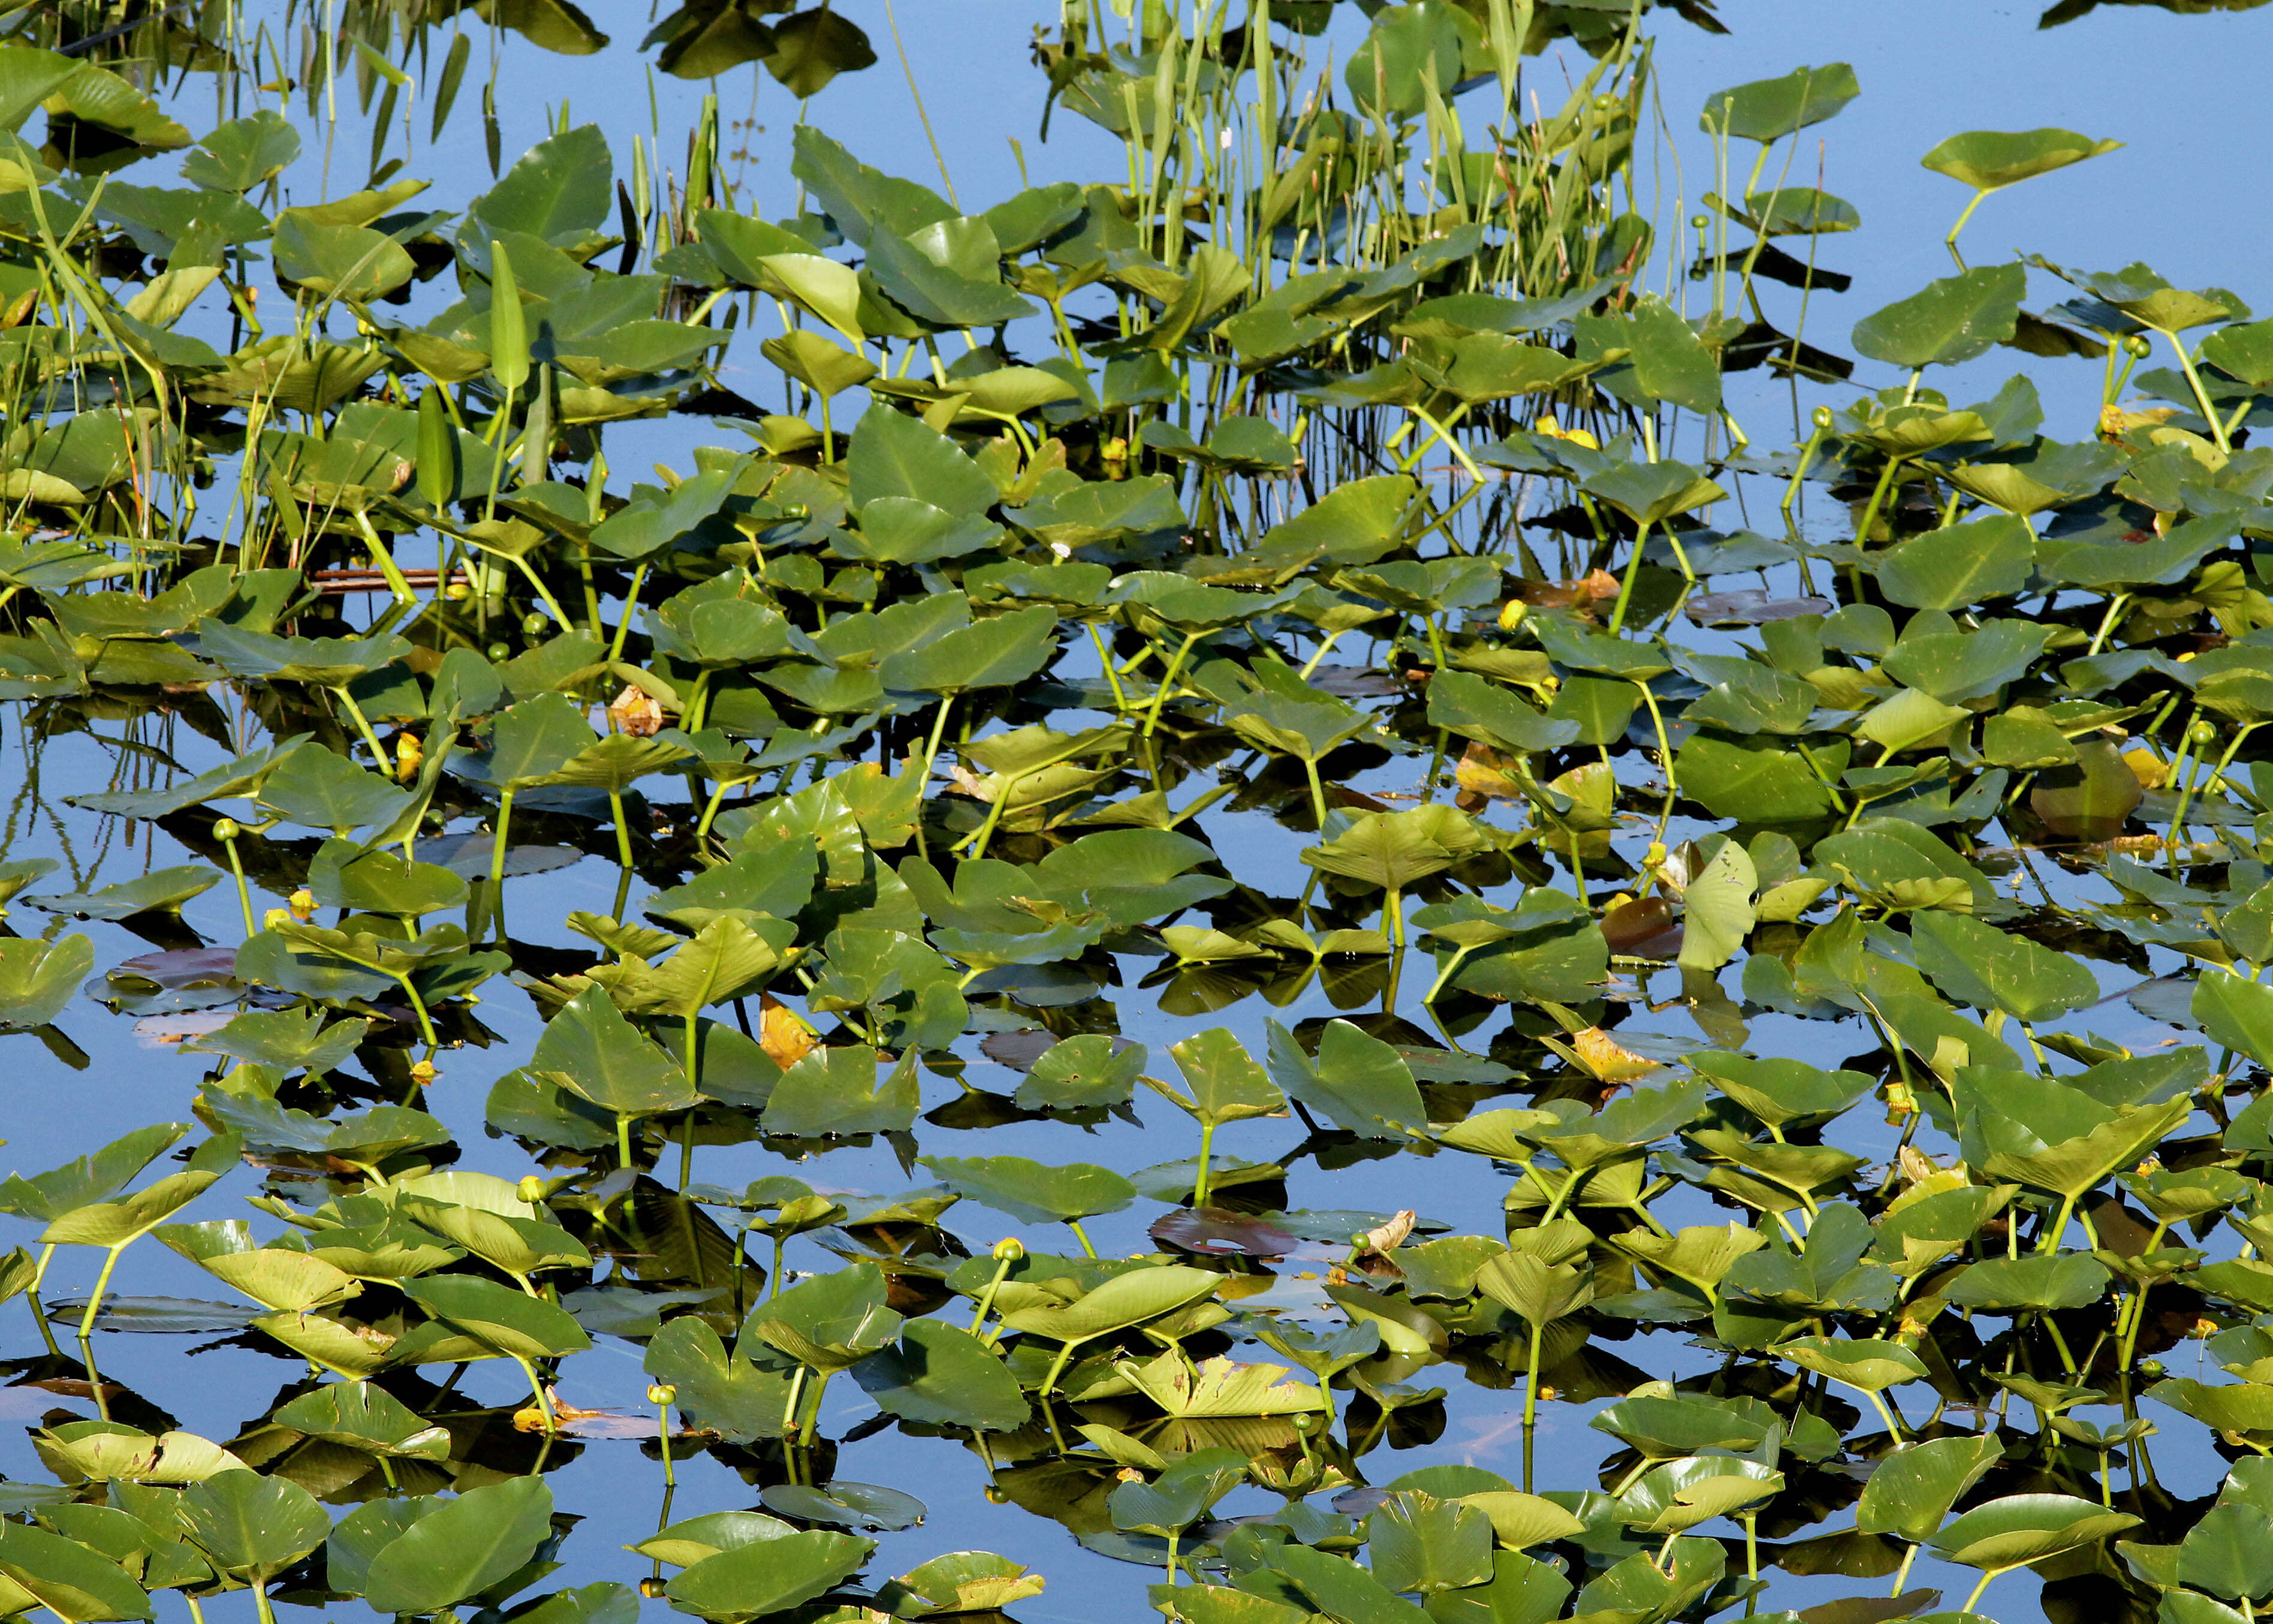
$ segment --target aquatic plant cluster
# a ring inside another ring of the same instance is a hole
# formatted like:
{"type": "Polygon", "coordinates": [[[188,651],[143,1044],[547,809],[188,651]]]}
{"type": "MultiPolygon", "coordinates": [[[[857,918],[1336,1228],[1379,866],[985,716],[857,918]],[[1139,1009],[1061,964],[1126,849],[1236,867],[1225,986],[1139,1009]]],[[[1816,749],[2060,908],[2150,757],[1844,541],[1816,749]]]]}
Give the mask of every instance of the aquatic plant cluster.
{"type": "MultiPolygon", "coordinates": [[[[1192,1624],[1646,1624],[1736,1614],[1843,1624],[1932,1614],[2229,1624],[2273,1599],[2273,927],[2271,451],[2273,329],[2225,290],[2019,260],[1954,268],[1826,347],[1800,335],[1846,282],[1816,259],[1860,213],[1789,171],[1860,86],[1842,64],[1735,86],[1699,109],[1721,180],[1692,217],[1641,213],[1636,169],[1655,131],[1651,63],[1711,7],[1426,0],[1338,19],[1331,3],[1069,9],[1038,50],[1052,105],[1125,138],[1127,173],[1032,185],[978,214],[801,124],[790,182],[733,184],[713,96],[679,159],[570,121],[508,165],[483,89],[492,185],[439,209],[387,149],[416,106],[446,128],[483,28],[524,54],[607,43],[566,0],[317,8],[250,34],[226,7],[126,18],[72,0],[0,44],[1,693],[24,774],[4,838],[68,823],[71,861],[0,853],[0,1004],[11,1116],[90,1062],[71,1034],[113,1019],[183,1054],[179,1106],[70,1163],[0,1182],[10,1383],[53,1398],[31,1441],[52,1480],[0,1484],[0,1610],[77,1623],[340,1605],[480,1624],[626,1624],[646,1601],[722,1624],[1016,1615],[1049,1566],[979,1551],[895,1561],[932,1461],[975,1456],[991,1498],[1128,1567],[1126,1605],[1192,1624]],[[101,1368],[107,1343],[191,1335],[276,1357],[289,1385],[234,1438],[203,1438],[101,1368]],[[548,1476],[588,1448],[645,1460],[665,1510],[613,1581],[545,1590],[574,1519],[548,1476]],[[2097,417],[2053,426],[2025,369],[1985,400],[1953,405],[1936,380],[1998,349],[2098,372],[2097,417]],[[366,186],[288,202],[304,138],[376,102],[366,186]],[[1492,1470],[1437,1447],[1452,1403],[1484,1393],[1517,1437],[1492,1470]],[[644,1366],[649,1411],[579,1409],[579,1368],[611,1341],[644,1366]],[[1390,1211],[1317,1207],[1341,1170],[1392,1165],[1413,1195],[1390,1211]],[[211,1301],[139,1295],[138,1267],[169,1252],[214,1278],[211,1301]],[[2232,1462],[2202,1499],[2157,1480],[2155,1444],[2232,1462]],[[829,1160],[866,1146],[897,1158],[903,1188],[849,1192],[829,1160]],[[703,444],[634,481],[609,468],[661,425],[703,444]],[[1090,1144],[1121,1165],[987,1153],[1010,1130],[1090,1144]],[[705,1455],[750,1503],[676,1507],[679,1474],[705,1455]],[[1524,64],[1552,49],[1586,71],[1547,111],[1524,64]],[[572,864],[611,871],[611,911],[557,906],[572,864]],[[900,1482],[853,1481],[838,1460],[888,1431],[900,1482]],[[64,747],[109,753],[108,786],[41,777],[64,747]],[[491,1360],[527,1388],[500,1408],[460,1386],[491,1360]],[[1789,385],[1792,433],[1767,425],[1749,372],[1789,385]],[[205,75],[228,114],[196,135],[176,117],[205,75]],[[868,1402],[845,1436],[823,1426],[831,1384],[868,1402]]],[[[835,12],[702,0],[649,36],[666,73],[765,69],[801,98],[874,56],[835,12]]],[[[1956,134],[1924,155],[1977,203],[2115,143],[2047,130],[1956,134]]]]}

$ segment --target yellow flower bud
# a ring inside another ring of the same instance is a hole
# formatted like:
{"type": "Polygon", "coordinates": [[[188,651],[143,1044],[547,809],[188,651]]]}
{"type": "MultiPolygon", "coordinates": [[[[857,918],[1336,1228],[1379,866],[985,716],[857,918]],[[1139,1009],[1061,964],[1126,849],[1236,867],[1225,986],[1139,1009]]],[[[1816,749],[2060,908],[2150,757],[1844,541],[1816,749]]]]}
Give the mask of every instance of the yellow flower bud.
{"type": "Polygon", "coordinates": [[[521,1199],[527,1203],[535,1204],[544,1201],[546,1192],[545,1180],[535,1175],[525,1175],[518,1181],[517,1192],[521,1199]]]}
{"type": "Polygon", "coordinates": [[[1007,1237],[997,1242],[993,1249],[993,1255],[998,1261],[1015,1261],[1024,1258],[1025,1249],[1022,1243],[1014,1237],[1007,1237]]]}
{"type": "Polygon", "coordinates": [[[649,1402],[658,1406],[669,1406],[676,1402],[677,1394],[675,1387],[663,1383],[654,1383],[649,1387],[647,1395],[649,1402]]]}
{"type": "Polygon", "coordinates": [[[304,886],[292,892],[286,901],[293,917],[304,922],[311,918],[318,906],[317,898],[311,891],[304,886]]]}
{"type": "Polygon", "coordinates": [[[216,821],[213,827],[213,833],[215,838],[226,843],[235,840],[241,832],[241,828],[235,819],[224,817],[216,821]]]}

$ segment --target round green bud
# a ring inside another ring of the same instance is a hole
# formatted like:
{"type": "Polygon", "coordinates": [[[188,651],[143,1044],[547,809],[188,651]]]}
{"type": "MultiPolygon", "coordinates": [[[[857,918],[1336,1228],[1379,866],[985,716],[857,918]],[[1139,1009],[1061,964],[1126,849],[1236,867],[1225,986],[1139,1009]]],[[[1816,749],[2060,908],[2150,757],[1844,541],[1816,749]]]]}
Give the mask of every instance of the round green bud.
{"type": "Polygon", "coordinates": [[[217,820],[212,828],[214,838],[224,842],[234,841],[242,831],[236,821],[231,818],[223,817],[217,820]]]}
{"type": "Polygon", "coordinates": [[[658,1599],[666,1596],[665,1581],[656,1575],[649,1575],[641,1578],[639,1583],[639,1590],[641,1596],[649,1599],[658,1599]]]}
{"type": "Polygon", "coordinates": [[[2217,737],[2217,730],[2213,724],[2206,720],[2197,720],[2188,730],[2189,741],[2197,746],[2206,746],[2214,742],[2217,737]]]}
{"type": "Polygon", "coordinates": [[[1829,431],[1834,420],[1834,414],[1828,406],[1819,405],[1813,411],[1812,419],[1816,429],[1819,431],[1829,431]]]}
{"type": "Polygon", "coordinates": [[[547,631],[551,625],[549,618],[541,613],[533,611],[521,617],[521,628],[525,635],[534,637],[541,635],[547,631]]]}
{"type": "Polygon", "coordinates": [[[494,663],[506,661],[513,657],[513,651],[509,644],[502,642],[492,642],[484,651],[486,658],[494,663]]]}
{"type": "Polygon", "coordinates": [[[2151,353],[2151,342],[2142,335],[2134,334],[2125,341],[2125,346],[2129,354],[2139,358],[2144,358],[2151,353]]]}
{"type": "Polygon", "coordinates": [[[1689,223],[1693,230],[1703,231],[1710,226],[1710,217],[1701,213],[1692,216],[1689,223]]]}
{"type": "Polygon", "coordinates": [[[664,1383],[654,1383],[649,1387],[647,1395],[649,1402],[658,1406],[669,1406],[676,1402],[677,1393],[674,1386],[664,1383]]]}
{"type": "Polygon", "coordinates": [[[998,1261],[1015,1261],[1024,1258],[1025,1249],[1021,1242],[1014,1237],[1007,1237],[997,1242],[994,1247],[992,1254],[998,1261]]]}

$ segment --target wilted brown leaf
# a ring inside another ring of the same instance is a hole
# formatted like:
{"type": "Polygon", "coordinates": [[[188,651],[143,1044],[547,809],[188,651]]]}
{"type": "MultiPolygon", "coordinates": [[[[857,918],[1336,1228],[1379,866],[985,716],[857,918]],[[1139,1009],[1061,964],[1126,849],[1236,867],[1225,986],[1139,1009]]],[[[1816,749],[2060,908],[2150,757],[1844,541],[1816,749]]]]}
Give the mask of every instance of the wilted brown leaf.
{"type": "Polygon", "coordinates": [[[759,1042],[765,1054],[784,1071],[798,1063],[816,1046],[817,1039],[812,1028],[793,1011],[769,993],[761,996],[759,1042]]]}
{"type": "Polygon", "coordinates": [[[651,695],[635,686],[626,685],[608,707],[609,714],[618,730],[630,736],[642,738],[654,736],[664,725],[665,716],[662,704],[651,695]]]}

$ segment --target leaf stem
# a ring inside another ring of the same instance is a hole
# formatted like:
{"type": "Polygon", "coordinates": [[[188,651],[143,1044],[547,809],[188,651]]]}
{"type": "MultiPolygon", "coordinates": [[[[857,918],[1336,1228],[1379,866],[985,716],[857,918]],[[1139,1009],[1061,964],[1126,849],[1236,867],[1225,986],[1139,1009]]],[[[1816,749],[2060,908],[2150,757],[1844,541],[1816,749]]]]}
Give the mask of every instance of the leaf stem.
{"type": "Polygon", "coordinates": [[[90,1342],[98,1313],[110,1278],[120,1256],[133,1237],[127,1241],[109,1248],[85,1309],[76,1335],[83,1346],[90,1342]]]}
{"type": "Polygon", "coordinates": [[[506,926],[502,889],[509,828],[515,791],[508,788],[502,791],[493,833],[490,868],[491,902],[496,941],[506,940],[506,926]]]}
{"type": "Polygon", "coordinates": [[[332,685],[329,689],[340,701],[349,712],[361,738],[371,752],[381,771],[391,775],[394,766],[388,754],[378,739],[369,721],[346,685],[332,685]]]}
{"type": "Polygon", "coordinates": [[[233,876],[240,906],[244,927],[248,939],[257,934],[259,928],[255,922],[246,876],[234,836],[223,838],[222,842],[233,876]]]}
{"type": "Polygon", "coordinates": [[[1623,580],[1611,619],[1607,628],[1608,635],[1616,636],[1622,629],[1640,567],[1646,541],[1650,527],[1647,522],[1638,527],[1632,553],[1623,580]]]}
{"type": "Polygon", "coordinates": [[[1532,1492],[1534,1482],[1534,1449],[1542,1329],[1541,1322],[1532,1320],[1528,1329],[1528,1350],[1522,1425],[1523,1452],[1523,1479],[1525,1493],[1532,1492]]]}

